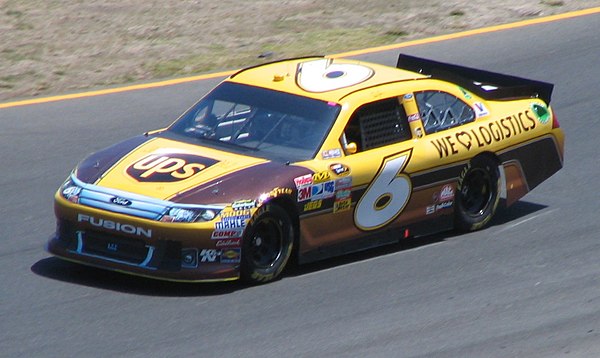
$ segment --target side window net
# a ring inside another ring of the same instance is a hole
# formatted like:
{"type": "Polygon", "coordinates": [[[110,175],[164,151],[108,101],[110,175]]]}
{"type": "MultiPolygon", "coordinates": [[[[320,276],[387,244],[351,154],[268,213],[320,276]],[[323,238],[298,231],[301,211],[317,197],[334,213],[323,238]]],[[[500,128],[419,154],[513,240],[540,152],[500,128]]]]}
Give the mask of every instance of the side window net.
{"type": "Polygon", "coordinates": [[[429,134],[444,130],[470,122],[475,119],[475,114],[472,108],[456,97],[448,93],[437,91],[426,91],[415,93],[415,96],[426,133],[429,134]]]}
{"type": "Polygon", "coordinates": [[[360,150],[367,150],[403,141],[411,138],[411,134],[406,115],[397,98],[392,98],[365,105],[357,110],[350,121],[345,133],[350,141],[356,142],[360,150]]]}

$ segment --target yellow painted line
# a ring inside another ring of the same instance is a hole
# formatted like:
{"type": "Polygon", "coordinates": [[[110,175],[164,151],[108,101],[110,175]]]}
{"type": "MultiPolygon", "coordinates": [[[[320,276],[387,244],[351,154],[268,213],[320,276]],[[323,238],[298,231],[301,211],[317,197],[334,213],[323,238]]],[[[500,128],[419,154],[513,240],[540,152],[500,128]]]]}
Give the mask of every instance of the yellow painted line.
{"type": "MultiPolygon", "coordinates": [[[[437,36],[395,44],[382,46],[335,54],[327,56],[331,58],[348,57],[391,50],[455,39],[476,35],[523,27],[532,25],[545,23],[600,13],[600,7],[593,8],[576,11],[555,15],[505,24],[470,30],[444,35],[437,36]]],[[[59,101],[103,95],[137,90],[154,88],[228,76],[236,72],[237,70],[221,72],[156,82],[92,91],[55,96],[23,100],[19,101],[0,103],[0,109],[21,106],[59,101]]]]}
{"type": "Polygon", "coordinates": [[[103,95],[145,89],[174,85],[183,83],[229,76],[237,71],[226,71],[224,72],[214,73],[182,78],[149,83],[100,90],[77,93],[55,96],[17,101],[12,102],[0,103],[0,109],[5,108],[52,102],[103,95]]]}

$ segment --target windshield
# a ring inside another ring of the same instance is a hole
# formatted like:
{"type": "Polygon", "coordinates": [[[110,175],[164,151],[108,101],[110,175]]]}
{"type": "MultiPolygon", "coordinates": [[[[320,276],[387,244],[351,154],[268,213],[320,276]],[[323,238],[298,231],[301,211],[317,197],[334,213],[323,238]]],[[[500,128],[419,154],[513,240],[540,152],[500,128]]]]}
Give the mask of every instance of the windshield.
{"type": "Polygon", "coordinates": [[[253,150],[258,156],[284,158],[291,161],[307,160],[314,158],[339,112],[340,105],[267,89],[229,82],[223,82],[183,115],[169,130],[189,137],[206,141],[214,141],[231,144],[253,150]]]}

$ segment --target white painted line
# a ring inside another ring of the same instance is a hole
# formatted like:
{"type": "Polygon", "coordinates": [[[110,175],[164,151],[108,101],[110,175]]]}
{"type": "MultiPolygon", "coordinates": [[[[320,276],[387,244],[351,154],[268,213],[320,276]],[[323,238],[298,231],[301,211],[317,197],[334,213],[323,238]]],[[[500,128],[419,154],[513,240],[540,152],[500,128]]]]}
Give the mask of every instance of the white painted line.
{"type": "Polygon", "coordinates": [[[510,225],[499,230],[495,233],[500,233],[511,229],[517,226],[540,217],[544,216],[557,211],[560,209],[558,208],[554,208],[556,209],[553,209],[525,219],[510,225]]]}

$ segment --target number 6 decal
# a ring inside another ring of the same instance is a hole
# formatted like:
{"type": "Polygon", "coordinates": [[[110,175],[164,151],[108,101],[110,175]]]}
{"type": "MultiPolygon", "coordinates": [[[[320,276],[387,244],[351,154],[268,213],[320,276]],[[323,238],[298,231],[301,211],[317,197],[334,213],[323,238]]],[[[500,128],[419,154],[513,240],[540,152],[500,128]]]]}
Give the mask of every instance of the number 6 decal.
{"type": "Polygon", "coordinates": [[[384,159],[382,166],[362,197],[358,202],[354,214],[354,218],[356,226],[364,231],[377,229],[389,223],[397,217],[405,207],[409,200],[412,189],[412,185],[409,177],[405,174],[401,173],[407,165],[411,155],[412,149],[405,151],[384,159]]]}

